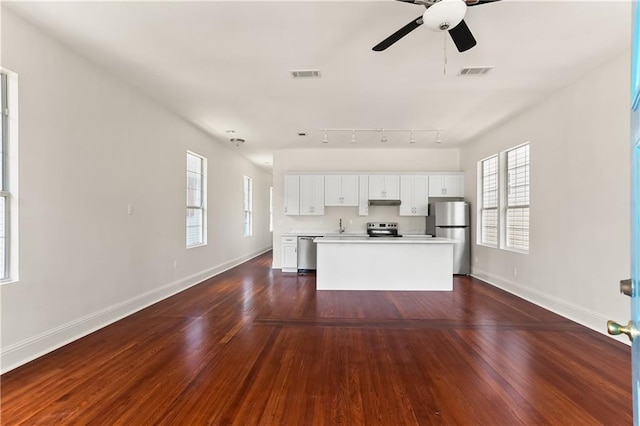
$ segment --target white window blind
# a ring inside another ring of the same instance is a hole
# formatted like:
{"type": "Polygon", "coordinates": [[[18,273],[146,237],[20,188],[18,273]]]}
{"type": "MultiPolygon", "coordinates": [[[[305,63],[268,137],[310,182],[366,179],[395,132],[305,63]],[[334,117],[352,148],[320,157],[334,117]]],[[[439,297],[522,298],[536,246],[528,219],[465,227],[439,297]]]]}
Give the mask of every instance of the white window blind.
{"type": "Polygon", "coordinates": [[[243,187],[243,191],[244,195],[243,200],[243,236],[252,236],[252,179],[244,175],[243,187]]]}
{"type": "Polygon", "coordinates": [[[498,241],[498,199],[499,201],[498,185],[499,169],[498,156],[496,155],[481,162],[481,200],[482,204],[481,211],[481,243],[497,247],[498,241]]]}
{"type": "Polygon", "coordinates": [[[524,251],[529,251],[529,207],[530,202],[529,197],[530,182],[529,161],[529,143],[508,151],[506,154],[507,189],[506,204],[506,236],[505,241],[506,247],[524,251]]]}
{"type": "Polygon", "coordinates": [[[205,196],[204,189],[205,167],[205,159],[191,152],[187,152],[187,189],[186,212],[186,243],[187,247],[191,247],[205,244],[205,196]]]}
{"type": "Polygon", "coordinates": [[[9,242],[8,238],[9,222],[9,208],[10,196],[7,179],[7,164],[8,160],[7,151],[9,134],[8,97],[8,77],[6,73],[0,73],[0,114],[1,118],[0,145],[0,280],[7,280],[9,277],[9,242]]]}
{"type": "Polygon", "coordinates": [[[273,187],[270,187],[269,210],[270,214],[269,227],[270,232],[273,232],[273,187]]]}

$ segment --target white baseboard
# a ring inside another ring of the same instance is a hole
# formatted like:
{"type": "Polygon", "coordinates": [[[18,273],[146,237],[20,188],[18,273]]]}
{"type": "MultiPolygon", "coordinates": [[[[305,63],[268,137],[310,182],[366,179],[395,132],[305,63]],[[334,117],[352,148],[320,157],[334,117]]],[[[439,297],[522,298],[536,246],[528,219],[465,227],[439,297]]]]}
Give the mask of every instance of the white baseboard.
{"type": "Polygon", "coordinates": [[[0,375],[22,365],[104,327],[158,302],[176,294],[271,250],[271,246],[249,255],[239,257],[219,265],[173,282],[117,304],[108,307],[19,342],[3,348],[0,352],[0,375]]]}
{"type": "Polygon", "coordinates": [[[474,268],[471,275],[476,278],[508,292],[557,314],[609,337],[629,345],[631,343],[623,336],[612,336],[606,333],[606,323],[608,319],[602,315],[594,311],[558,298],[535,290],[517,283],[487,272],[474,268]]]}

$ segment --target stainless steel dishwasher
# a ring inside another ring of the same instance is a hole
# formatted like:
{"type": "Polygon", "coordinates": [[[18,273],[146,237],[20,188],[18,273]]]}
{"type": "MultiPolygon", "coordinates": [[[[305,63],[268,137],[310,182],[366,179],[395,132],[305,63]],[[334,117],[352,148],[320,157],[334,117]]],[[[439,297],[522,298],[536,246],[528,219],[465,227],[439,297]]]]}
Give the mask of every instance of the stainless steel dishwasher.
{"type": "Polygon", "coordinates": [[[316,244],[313,240],[317,237],[303,236],[299,236],[297,240],[297,251],[298,271],[307,271],[316,270],[316,265],[317,249],[316,244]]]}

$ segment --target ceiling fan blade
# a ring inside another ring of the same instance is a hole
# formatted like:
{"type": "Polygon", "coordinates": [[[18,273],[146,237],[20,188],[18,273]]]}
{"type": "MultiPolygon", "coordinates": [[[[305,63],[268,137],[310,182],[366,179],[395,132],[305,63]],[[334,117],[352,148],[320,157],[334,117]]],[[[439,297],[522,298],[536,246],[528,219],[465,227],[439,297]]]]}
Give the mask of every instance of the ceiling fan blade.
{"type": "Polygon", "coordinates": [[[475,46],[477,43],[471,32],[463,19],[457,26],[449,30],[449,33],[457,48],[459,52],[463,52],[468,50],[475,46]]]}
{"type": "Polygon", "coordinates": [[[386,49],[411,32],[423,24],[422,16],[421,16],[406,25],[378,44],[372,48],[373,51],[382,51],[386,49]]]}
{"type": "MultiPolygon", "coordinates": [[[[466,3],[468,7],[480,5],[487,3],[493,3],[491,2],[501,1],[499,0],[465,0],[465,4],[466,3]]],[[[401,1],[405,1],[403,0],[398,0],[401,1]]]]}

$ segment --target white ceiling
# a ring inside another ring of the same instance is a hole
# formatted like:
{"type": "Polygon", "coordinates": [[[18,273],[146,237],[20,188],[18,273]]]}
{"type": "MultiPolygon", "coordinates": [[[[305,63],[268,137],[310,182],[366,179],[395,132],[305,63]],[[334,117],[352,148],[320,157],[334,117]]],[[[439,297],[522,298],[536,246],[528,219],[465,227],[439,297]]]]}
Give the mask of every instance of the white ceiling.
{"type": "Polygon", "coordinates": [[[275,149],[297,147],[419,147],[454,147],[463,144],[600,65],[630,48],[631,1],[537,1],[507,0],[468,8],[465,20],[479,43],[466,53],[458,53],[448,35],[420,27],[384,52],[373,52],[370,48],[425,11],[423,7],[391,0],[372,1],[343,1],[57,2],[10,2],[10,8],[74,49],[131,84],[262,167],[269,167],[275,149]],[[322,144],[323,129],[440,129],[443,143],[436,144],[436,132],[415,132],[416,144],[409,144],[409,132],[387,132],[388,143],[380,143],[380,132],[356,132],[356,145],[351,144],[351,132],[329,132],[329,144],[322,144]],[[319,69],[323,75],[320,79],[293,80],[288,71],[298,69],[319,69]],[[486,76],[459,77],[459,69],[468,66],[495,66],[486,76]],[[238,149],[229,143],[228,129],[235,129],[235,137],[247,139],[238,149]],[[308,132],[308,137],[297,136],[297,132],[308,132]]]}

